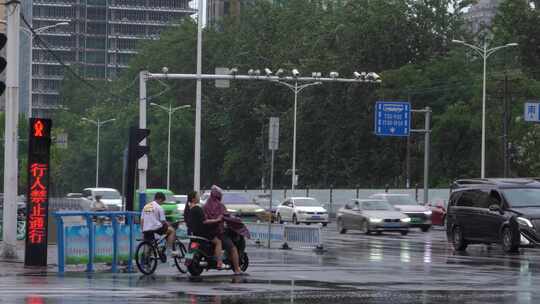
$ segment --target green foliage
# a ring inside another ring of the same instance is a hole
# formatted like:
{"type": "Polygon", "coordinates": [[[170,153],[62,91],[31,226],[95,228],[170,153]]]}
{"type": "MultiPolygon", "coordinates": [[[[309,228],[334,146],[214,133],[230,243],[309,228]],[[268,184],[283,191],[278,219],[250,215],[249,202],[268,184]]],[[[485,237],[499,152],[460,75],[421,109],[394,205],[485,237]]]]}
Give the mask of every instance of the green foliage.
{"type": "MultiPolygon", "coordinates": [[[[213,74],[216,67],[237,67],[241,70],[269,68],[273,70],[298,68],[305,75],[314,71],[329,72],[335,70],[347,78],[355,71],[376,71],[384,77],[383,85],[361,84],[326,84],[305,89],[299,96],[298,112],[297,164],[301,185],[346,187],[358,185],[365,187],[400,186],[404,184],[406,142],[401,139],[376,138],[373,134],[373,106],[376,100],[411,99],[414,108],[433,107],[432,185],[446,186],[454,177],[477,177],[479,170],[481,91],[482,62],[467,49],[450,43],[451,38],[470,39],[470,35],[464,30],[461,10],[472,1],[445,0],[339,1],[257,1],[244,7],[240,18],[226,20],[216,28],[206,28],[203,42],[203,72],[213,74]]],[[[123,76],[112,82],[98,82],[92,87],[84,86],[79,80],[67,77],[63,87],[63,101],[71,110],[56,114],[55,127],[69,132],[69,149],[53,151],[55,185],[60,192],[77,191],[94,183],[95,157],[95,126],[82,122],[81,116],[97,119],[117,118],[115,123],[102,127],[101,185],[121,188],[122,155],[127,139],[128,128],[138,123],[138,73],[142,70],[158,72],[165,66],[173,73],[194,73],[196,60],[196,24],[189,18],[162,35],[160,40],[145,42],[123,76]]],[[[281,120],[281,139],[276,161],[276,185],[289,186],[292,149],[293,95],[290,89],[276,83],[233,81],[229,89],[216,89],[213,82],[203,82],[202,186],[218,183],[233,187],[259,187],[262,176],[268,180],[269,154],[267,147],[268,117],[277,115],[281,120]]],[[[539,22],[538,9],[509,0],[504,3],[495,22],[493,44],[519,41],[520,51],[503,51],[490,58],[488,83],[488,176],[501,175],[502,81],[500,72],[508,69],[519,72],[509,80],[513,98],[510,141],[516,146],[512,166],[514,175],[538,175],[538,152],[534,140],[537,129],[514,120],[521,112],[523,98],[536,98],[540,93],[540,86],[537,81],[539,22]]],[[[182,110],[174,114],[172,128],[172,191],[183,192],[192,187],[193,161],[195,81],[149,81],[147,101],[167,105],[192,104],[192,110],[182,110]]],[[[166,178],[167,116],[164,111],[149,106],[148,116],[150,155],[149,186],[164,187],[166,178]]],[[[422,180],[423,138],[415,134],[412,138],[412,170],[413,184],[422,180]]],[[[414,128],[423,128],[423,116],[414,115],[414,128]]]]}

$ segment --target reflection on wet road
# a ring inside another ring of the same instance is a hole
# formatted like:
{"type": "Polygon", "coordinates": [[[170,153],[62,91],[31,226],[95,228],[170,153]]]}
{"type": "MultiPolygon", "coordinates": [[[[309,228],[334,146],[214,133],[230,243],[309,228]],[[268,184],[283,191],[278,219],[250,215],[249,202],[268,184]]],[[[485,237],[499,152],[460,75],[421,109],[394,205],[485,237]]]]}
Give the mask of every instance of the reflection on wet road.
{"type": "Polygon", "coordinates": [[[507,255],[497,246],[470,246],[466,253],[456,254],[447,242],[444,231],[435,230],[428,233],[414,232],[406,236],[391,234],[367,236],[363,234],[352,232],[342,235],[335,232],[335,227],[329,227],[325,232],[325,251],[322,255],[306,249],[287,251],[250,247],[249,251],[251,262],[249,276],[236,278],[225,272],[205,272],[202,278],[196,280],[179,274],[172,268],[162,264],[154,277],[143,277],[137,274],[92,274],[74,273],[61,277],[53,273],[46,275],[30,272],[19,276],[4,270],[0,276],[0,303],[77,303],[193,303],[337,303],[481,303],[540,303],[540,280],[537,275],[540,270],[540,250],[527,249],[516,255],[507,255]]]}

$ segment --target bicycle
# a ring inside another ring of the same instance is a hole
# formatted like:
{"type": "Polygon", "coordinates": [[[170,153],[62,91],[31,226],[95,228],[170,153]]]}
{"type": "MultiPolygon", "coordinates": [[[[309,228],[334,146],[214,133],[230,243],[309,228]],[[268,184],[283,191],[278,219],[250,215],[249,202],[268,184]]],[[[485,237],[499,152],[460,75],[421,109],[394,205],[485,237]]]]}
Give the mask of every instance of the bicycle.
{"type": "MultiPolygon", "coordinates": [[[[140,272],[146,275],[150,275],[154,273],[157,267],[159,261],[166,264],[167,258],[165,253],[167,244],[166,235],[162,235],[158,239],[154,238],[152,241],[146,240],[142,240],[137,247],[135,254],[136,265],[140,272]]],[[[187,269],[185,265],[185,257],[187,251],[183,243],[182,243],[175,234],[175,239],[173,243],[173,251],[178,253],[172,257],[174,260],[175,265],[179,272],[186,273],[187,269]]],[[[175,226],[175,231],[178,225],[176,224],[175,226]]]]}

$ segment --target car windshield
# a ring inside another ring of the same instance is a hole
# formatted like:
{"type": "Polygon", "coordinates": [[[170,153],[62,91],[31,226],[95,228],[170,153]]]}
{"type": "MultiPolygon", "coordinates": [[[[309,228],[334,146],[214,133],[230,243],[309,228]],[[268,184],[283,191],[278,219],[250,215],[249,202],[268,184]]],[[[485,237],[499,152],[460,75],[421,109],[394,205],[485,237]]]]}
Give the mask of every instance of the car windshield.
{"type": "Polygon", "coordinates": [[[521,188],[517,189],[507,189],[503,190],[503,193],[510,206],[514,208],[527,207],[540,207],[540,189],[530,188],[521,188]]]}
{"type": "Polygon", "coordinates": [[[314,199],[294,199],[294,202],[296,206],[305,207],[321,207],[321,204],[317,201],[314,199]]]}
{"type": "Polygon", "coordinates": [[[241,194],[235,193],[223,193],[222,203],[225,204],[233,204],[237,205],[252,204],[252,203],[247,196],[241,194]]]}
{"type": "Polygon", "coordinates": [[[386,199],[388,202],[394,206],[399,205],[418,205],[418,203],[410,197],[408,196],[387,196],[386,199]]]}
{"type": "Polygon", "coordinates": [[[366,201],[361,203],[361,206],[363,210],[381,211],[386,210],[394,210],[394,208],[388,202],[382,201],[366,201]]]}
{"type": "Polygon", "coordinates": [[[121,199],[119,192],[115,191],[95,191],[94,194],[94,196],[101,196],[101,199],[121,199]]]}

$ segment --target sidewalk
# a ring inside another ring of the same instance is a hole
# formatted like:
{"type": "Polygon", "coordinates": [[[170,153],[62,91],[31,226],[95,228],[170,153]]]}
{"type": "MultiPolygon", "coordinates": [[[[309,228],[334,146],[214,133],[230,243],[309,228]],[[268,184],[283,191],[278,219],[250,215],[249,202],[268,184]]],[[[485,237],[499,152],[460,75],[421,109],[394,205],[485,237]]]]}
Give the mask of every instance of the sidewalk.
{"type": "MultiPolygon", "coordinates": [[[[4,272],[2,273],[7,274],[35,273],[37,271],[41,272],[45,269],[39,268],[24,268],[24,248],[25,244],[24,241],[17,241],[17,258],[13,260],[0,257],[0,268],[4,272]]],[[[48,251],[47,255],[48,265],[46,271],[49,272],[57,272],[57,247],[54,243],[54,245],[48,245],[48,251]]],[[[4,243],[0,241],[0,248],[4,243]]]]}

